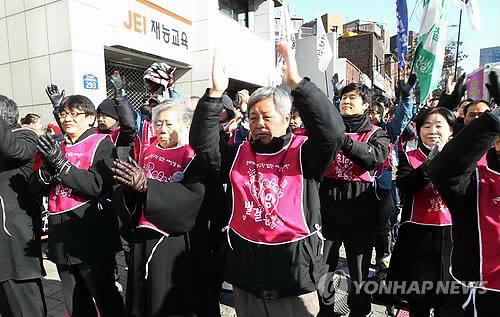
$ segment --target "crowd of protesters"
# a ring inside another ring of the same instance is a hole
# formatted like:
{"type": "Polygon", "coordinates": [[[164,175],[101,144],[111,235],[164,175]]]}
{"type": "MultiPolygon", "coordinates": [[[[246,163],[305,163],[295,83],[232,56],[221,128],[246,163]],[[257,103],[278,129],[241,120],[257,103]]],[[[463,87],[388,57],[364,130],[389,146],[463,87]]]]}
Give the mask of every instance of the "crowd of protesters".
{"type": "Polygon", "coordinates": [[[334,97],[331,101],[312,81],[299,75],[295,58],[285,43],[278,43],[276,48],[285,61],[282,86],[260,88],[251,93],[243,87],[231,98],[227,93],[229,79],[220,56],[215,54],[212,67],[212,84],[201,97],[182,98],[174,88],[174,68],[164,63],[155,63],[144,72],[145,96],[139,112],[132,109],[127,96],[125,78],[117,71],[109,78],[112,95],[96,106],[83,95],[68,95],[52,83],[46,88],[55,121],[43,129],[40,115],[30,113],[20,120],[17,103],[0,94],[0,316],[48,316],[41,279],[44,275],[41,247],[42,199],[48,196],[48,259],[57,265],[68,316],[220,316],[219,297],[223,280],[232,285],[237,316],[341,316],[335,305],[325,299],[324,276],[336,276],[343,244],[348,276],[357,286],[374,279],[378,283],[417,283],[428,292],[408,292],[404,288],[378,299],[362,288],[350,287],[347,302],[351,317],[370,316],[373,300],[408,309],[411,316],[500,316],[500,135],[499,80],[493,71],[487,85],[492,100],[473,100],[465,98],[464,76],[447,83],[444,94],[420,106],[415,101],[416,75],[411,75],[396,86],[396,100],[377,95],[363,83],[344,84],[333,76],[334,97]],[[125,302],[115,284],[116,253],[124,250],[128,272],[125,302]],[[465,287],[462,293],[450,294],[435,292],[439,282],[456,281],[465,287]]]}

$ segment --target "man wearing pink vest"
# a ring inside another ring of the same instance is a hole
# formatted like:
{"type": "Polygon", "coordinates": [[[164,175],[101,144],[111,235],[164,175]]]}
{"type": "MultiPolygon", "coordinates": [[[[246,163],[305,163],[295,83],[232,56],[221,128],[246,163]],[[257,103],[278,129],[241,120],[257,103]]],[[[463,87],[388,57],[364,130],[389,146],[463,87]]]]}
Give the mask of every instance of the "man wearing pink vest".
{"type": "Polygon", "coordinates": [[[218,113],[223,109],[221,98],[229,80],[216,55],[213,66],[212,87],[199,102],[195,112],[190,133],[190,143],[198,154],[210,163],[211,168],[229,183],[231,214],[226,228],[227,242],[225,253],[224,278],[234,286],[235,304],[237,316],[316,316],[319,311],[319,302],[315,285],[320,277],[323,244],[321,232],[321,219],[318,192],[319,183],[333,156],[340,146],[344,131],[344,127],[338,112],[324,94],[310,81],[299,76],[295,60],[285,43],[278,43],[278,51],[285,59],[284,83],[291,88],[295,106],[298,110],[308,131],[308,137],[293,135],[288,128],[292,103],[288,93],[280,87],[263,87],[253,93],[248,102],[250,139],[237,146],[219,141],[218,113]]]}
{"type": "Polygon", "coordinates": [[[15,102],[0,94],[0,316],[26,316],[41,317],[46,316],[46,307],[41,279],[44,273],[42,261],[40,238],[41,231],[40,202],[29,188],[27,180],[31,173],[34,165],[37,140],[37,135],[32,128],[22,128],[18,123],[19,111],[15,102]]]}
{"type": "MultiPolygon", "coordinates": [[[[371,100],[371,91],[365,84],[351,83],[343,88],[341,92],[340,111],[346,130],[341,149],[336,155],[321,184],[320,193],[322,214],[324,225],[324,233],[327,241],[324,260],[329,267],[329,272],[335,272],[338,263],[339,249],[343,242],[345,247],[350,276],[355,281],[360,283],[367,280],[371,256],[378,224],[377,198],[375,189],[375,172],[387,159],[389,152],[389,138],[386,132],[379,127],[372,125],[366,112],[371,100]]],[[[356,294],[353,287],[353,292],[349,294],[348,301],[351,317],[367,316],[371,310],[370,296],[361,292],[356,294]]],[[[321,311],[327,313],[332,309],[324,306],[321,311]]]]}
{"type": "Polygon", "coordinates": [[[453,224],[452,230],[453,244],[451,259],[450,272],[453,278],[469,288],[469,293],[456,303],[458,312],[456,316],[500,316],[500,129],[500,107],[495,110],[485,113],[464,128],[445,146],[440,154],[432,161],[429,171],[430,176],[437,189],[442,196],[451,213],[453,224]],[[486,165],[479,162],[486,155],[486,165]]]}
{"type": "Polygon", "coordinates": [[[86,96],[72,95],[61,100],[58,113],[65,140],[59,144],[49,134],[39,137],[38,148],[43,157],[44,162],[40,169],[32,174],[30,181],[31,188],[37,193],[48,192],[49,202],[49,259],[56,264],[63,288],[67,312],[72,316],[96,316],[98,311],[101,316],[123,316],[123,301],[114,281],[115,255],[122,247],[118,235],[117,218],[110,205],[103,203],[103,197],[107,197],[114,183],[111,168],[117,152],[108,134],[97,134],[93,128],[96,112],[94,105],[86,96]]]}

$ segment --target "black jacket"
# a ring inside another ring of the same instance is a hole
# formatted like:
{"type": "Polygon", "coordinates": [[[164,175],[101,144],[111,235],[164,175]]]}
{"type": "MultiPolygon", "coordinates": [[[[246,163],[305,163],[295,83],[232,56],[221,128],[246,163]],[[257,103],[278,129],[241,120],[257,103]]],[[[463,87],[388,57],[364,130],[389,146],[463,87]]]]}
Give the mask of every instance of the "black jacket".
{"type": "MultiPolygon", "coordinates": [[[[374,184],[363,182],[352,182],[333,179],[325,177],[321,184],[320,193],[323,219],[328,230],[326,233],[329,236],[333,234],[332,230],[335,225],[342,225],[371,226],[375,224],[377,216],[374,206],[376,199],[374,184]]],[[[345,155],[358,165],[374,174],[376,169],[385,162],[389,154],[389,145],[390,141],[386,131],[379,129],[371,137],[367,143],[358,142],[353,140],[348,136],[342,149],[345,155]]],[[[367,132],[371,130],[369,119],[368,115],[360,115],[358,116],[342,118],[346,127],[346,133],[367,132]]]]}
{"type": "MultiPolygon", "coordinates": [[[[225,279],[237,287],[263,298],[275,298],[299,295],[313,291],[320,272],[321,242],[316,234],[295,242],[279,245],[258,245],[243,239],[230,231],[229,236],[233,248],[226,248],[224,272],[225,279]]],[[[294,105],[298,110],[308,131],[309,137],[302,147],[302,155],[304,183],[304,212],[307,223],[311,229],[316,224],[321,224],[318,190],[321,179],[333,156],[340,147],[344,131],[344,126],[338,112],[324,94],[308,79],[304,79],[292,93],[294,105]]],[[[211,98],[206,95],[198,102],[190,132],[190,143],[198,154],[210,163],[211,169],[220,174],[223,180],[228,181],[230,168],[235,158],[238,147],[220,141],[219,133],[218,116],[223,106],[220,98],[211,98]]],[[[272,144],[264,145],[259,142],[252,143],[253,150],[259,153],[272,153],[281,149],[293,135],[289,132],[285,136],[273,139],[272,144]]]]}
{"type": "MultiPolygon", "coordinates": [[[[73,210],[61,214],[51,215],[49,219],[49,246],[48,257],[57,264],[78,264],[104,255],[118,252],[122,248],[118,233],[117,218],[111,206],[106,200],[114,183],[111,167],[116,155],[115,145],[109,140],[105,138],[97,147],[92,164],[88,170],[82,169],[72,166],[68,173],[60,176],[62,183],[76,191],[82,196],[89,198],[89,202],[73,210]]],[[[39,172],[34,172],[30,178],[30,187],[37,193],[47,192],[50,188],[41,180],[39,172]]],[[[95,133],[94,129],[87,129],[74,144],[95,133]]]]}
{"type": "MultiPolygon", "coordinates": [[[[396,184],[401,193],[403,205],[401,219],[402,224],[399,230],[399,235],[394,248],[389,269],[388,280],[405,281],[442,281],[449,280],[449,275],[448,270],[452,245],[451,234],[451,226],[440,226],[422,225],[409,222],[412,212],[414,195],[421,190],[431,181],[424,169],[423,164],[414,169],[408,161],[407,155],[403,152],[399,152],[399,161],[396,184]]],[[[427,156],[430,151],[424,145],[419,144],[419,149],[427,156]]],[[[416,295],[402,297],[409,299],[415,299],[421,297],[416,295]]]]}
{"type": "Polygon", "coordinates": [[[9,279],[21,280],[38,278],[42,276],[43,269],[41,257],[40,237],[41,231],[41,220],[40,201],[35,198],[28,185],[27,180],[32,171],[36,150],[37,136],[35,132],[26,128],[11,130],[6,121],[0,118],[0,244],[0,283],[9,279]]]}
{"type": "MultiPolygon", "coordinates": [[[[462,281],[480,281],[480,235],[478,229],[477,190],[477,180],[476,173],[477,163],[483,155],[487,154],[487,165],[491,169],[500,173],[500,161],[495,150],[492,145],[500,133],[500,107],[493,111],[483,114],[469,125],[464,127],[461,132],[451,140],[431,163],[429,174],[448,207],[451,213],[453,222],[453,235],[454,249],[458,252],[453,252],[451,257],[452,267],[452,272],[455,278],[462,281]]],[[[500,241],[490,243],[497,243],[500,251],[500,241]]]]}

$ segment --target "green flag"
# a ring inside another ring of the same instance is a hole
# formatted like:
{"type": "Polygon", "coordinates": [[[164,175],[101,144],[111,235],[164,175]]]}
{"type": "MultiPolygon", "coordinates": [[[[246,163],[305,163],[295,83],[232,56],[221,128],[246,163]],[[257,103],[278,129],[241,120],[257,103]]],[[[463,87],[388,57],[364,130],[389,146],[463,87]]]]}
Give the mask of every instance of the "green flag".
{"type": "Polygon", "coordinates": [[[420,89],[420,103],[423,103],[429,95],[438,85],[441,79],[446,41],[446,31],[447,25],[446,12],[446,0],[424,0],[424,9],[414,61],[413,68],[419,81],[420,89]]]}

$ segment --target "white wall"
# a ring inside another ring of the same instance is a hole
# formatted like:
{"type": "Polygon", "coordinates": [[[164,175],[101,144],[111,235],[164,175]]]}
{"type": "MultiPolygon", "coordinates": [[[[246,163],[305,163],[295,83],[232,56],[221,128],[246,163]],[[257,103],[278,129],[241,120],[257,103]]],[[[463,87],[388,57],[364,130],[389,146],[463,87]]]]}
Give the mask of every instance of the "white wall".
{"type": "Polygon", "coordinates": [[[272,9],[274,5],[272,0],[262,1],[255,14],[255,28],[254,32],[238,23],[234,20],[219,12],[217,1],[212,0],[208,1],[200,1],[193,8],[193,36],[194,40],[192,69],[177,80],[176,87],[183,95],[194,95],[201,96],[210,84],[212,62],[214,49],[222,55],[227,67],[230,78],[265,86],[270,84],[270,76],[274,66],[274,23],[274,14],[272,9]]]}
{"type": "MultiPolygon", "coordinates": [[[[122,31],[118,29],[129,9],[138,10],[136,1],[132,0],[0,0],[0,42],[4,43],[0,48],[0,93],[8,96],[19,104],[21,116],[29,112],[39,113],[46,123],[52,120],[51,106],[44,90],[47,84],[54,83],[66,91],[66,95],[78,93],[88,96],[97,106],[106,96],[104,46],[119,45],[136,48],[137,43],[122,31]],[[84,74],[91,74],[98,78],[98,89],[84,89],[83,78],[84,74]]],[[[255,15],[255,31],[251,31],[218,11],[218,0],[196,0],[181,2],[181,4],[192,3],[191,12],[187,14],[192,22],[189,48],[184,55],[165,47],[143,44],[144,50],[167,59],[175,57],[178,62],[190,65],[192,69],[178,79],[176,88],[184,95],[202,95],[210,83],[211,69],[214,47],[224,52],[230,78],[261,85],[269,85],[274,63],[274,2],[270,0],[257,0],[255,15]]],[[[150,8],[144,8],[148,18],[153,17],[150,8]]],[[[161,4],[161,0],[155,0],[155,4],[161,4]]]]}
{"type": "MultiPolygon", "coordinates": [[[[305,76],[309,77],[321,90],[326,93],[326,88],[328,83],[328,94],[331,99],[333,96],[333,89],[331,83],[331,78],[335,72],[339,72],[335,68],[334,58],[331,61],[326,70],[326,77],[324,72],[320,72],[318,68],[316,49],[316,36],[310,36],[297,40],[296,57],[298,66],[299,74],[304,77],[305,76]]],[[[334,39],[334,33],[331,32],[326,34],[333,52],[335,51],[337,43],[334,39]]],[[[336,56],[335,52],[334,56],[336,56]]]]}
{"type": "Polygon", "coordinates": [[[0,93],[13,99],[20,106],[20,118],[31,111],[40,114],[45,123],[52,120],[51,107],[44,91],[46,85],[53,82],[63,85],[67,92],[73,92],[73,83],[71,79],[71,73],[68,69],[72,62],[70,33],[66,31],[69,27],[68,4],[66,0],[0,0],[0,57],[0,93]]]}

